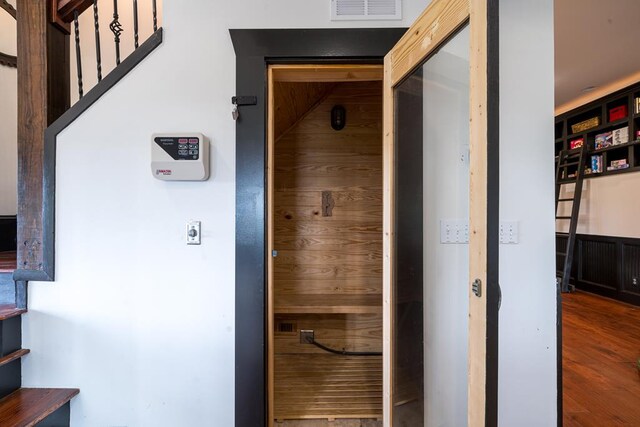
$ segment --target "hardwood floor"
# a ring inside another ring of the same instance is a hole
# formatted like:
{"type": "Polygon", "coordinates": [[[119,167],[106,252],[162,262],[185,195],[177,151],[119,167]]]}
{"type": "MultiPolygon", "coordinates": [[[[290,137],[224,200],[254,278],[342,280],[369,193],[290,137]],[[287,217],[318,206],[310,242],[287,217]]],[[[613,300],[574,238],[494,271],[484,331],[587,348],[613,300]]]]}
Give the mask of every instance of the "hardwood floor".
{"type": "Polygon", "coordinates": [[[636,364],[640,354],[640,308],[579,291],[572,294],[563,294],[563,383],[564,427],[640,426],[640,376],[636,364]]]}
{"type": "Polygon", "coordinates": [[[14,271],[16,268],[16,254],[15,250],[10,252],[0,252],[0,273],[7,272],[9,273],[14,271]]]}

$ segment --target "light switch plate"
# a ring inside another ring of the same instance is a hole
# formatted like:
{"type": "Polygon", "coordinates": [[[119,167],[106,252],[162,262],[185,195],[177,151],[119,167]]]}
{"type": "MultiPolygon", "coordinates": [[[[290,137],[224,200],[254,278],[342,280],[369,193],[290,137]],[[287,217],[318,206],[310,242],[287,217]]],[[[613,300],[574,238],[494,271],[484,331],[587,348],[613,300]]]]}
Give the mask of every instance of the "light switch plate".
{"type": "Polygon", "coordinates": [[[519,243],[519,227],[517,221],[501,221],[499,231],[500,243],[505,244],[515,244],[519,243]]]}
{"type": "Polygon", "coordinates": [[[188,221],[186,229],[186,241],[188,245],[201,245],[201,221],[188,221]]]}
{"type": "Polygon", "coordinates": [[[441,238],[440,243],[447,244],[464,244],[469,242],[469,226],[467,220],[441,220],[440,224],[441,238]]]}

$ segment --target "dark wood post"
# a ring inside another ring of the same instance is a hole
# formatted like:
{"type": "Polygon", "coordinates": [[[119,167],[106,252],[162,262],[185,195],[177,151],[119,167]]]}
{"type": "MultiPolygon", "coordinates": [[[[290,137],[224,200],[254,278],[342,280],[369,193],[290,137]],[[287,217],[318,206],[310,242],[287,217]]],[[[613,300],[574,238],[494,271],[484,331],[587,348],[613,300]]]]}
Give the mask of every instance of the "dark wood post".
{"type": "Polygon", "coordinates": [[[43,261],[43,169],[44,135],[45,129],[69,108],[70,100],[69,65],[69,42],[67,34],[52,22],[52,10],[55,2],[38,0],[18,0],[17,9],[18,79],[18,268],[14,276],[16,280],[53,280],[52,273],[44,270],[43,261]]]}

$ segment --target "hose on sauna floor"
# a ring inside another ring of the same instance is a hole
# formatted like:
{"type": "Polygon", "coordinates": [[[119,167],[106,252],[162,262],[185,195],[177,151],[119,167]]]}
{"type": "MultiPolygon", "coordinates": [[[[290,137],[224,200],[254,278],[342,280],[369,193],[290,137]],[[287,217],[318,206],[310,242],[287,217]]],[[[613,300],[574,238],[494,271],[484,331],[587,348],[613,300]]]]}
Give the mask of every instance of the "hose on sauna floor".
{"type": "Polygon", "coordinates": [[[307,338],[307,342],[327,352],[339,355],[348,356],[382,356],[382,352],[358,352],[342,350],[337,350],[326,346],[322,344],[317,342],[313,339],[307,338]]]}

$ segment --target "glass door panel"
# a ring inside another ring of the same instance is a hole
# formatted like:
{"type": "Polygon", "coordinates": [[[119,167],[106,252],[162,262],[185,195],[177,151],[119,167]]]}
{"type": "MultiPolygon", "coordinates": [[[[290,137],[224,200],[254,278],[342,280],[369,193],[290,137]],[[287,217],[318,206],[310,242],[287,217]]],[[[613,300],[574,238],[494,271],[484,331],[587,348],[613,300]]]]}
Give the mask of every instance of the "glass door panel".
{"type": "Polygon", "coordinates": [[[419,67],[394,88],[395,123],[394,184],[394,220],[395,240],[392,324],[392,394],[393,426],[461,427],[467,425],[469,290],[469,262],[468,229],[469,208],[470,74],[470,32],[468,24],[451,37],[419,67]]]}

